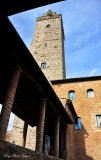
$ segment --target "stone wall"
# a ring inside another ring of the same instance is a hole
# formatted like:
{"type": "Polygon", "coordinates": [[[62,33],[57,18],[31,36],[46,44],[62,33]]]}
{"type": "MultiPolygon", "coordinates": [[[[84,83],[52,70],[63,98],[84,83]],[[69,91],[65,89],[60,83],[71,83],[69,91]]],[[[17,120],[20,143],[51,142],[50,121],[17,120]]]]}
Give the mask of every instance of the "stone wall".
{"type": "Polygon", "coordinates": [[[34,35],[30,48],[30,50],[32,54],[41,69],[41,63],[46,62],[46,68],[41,70],[44,72],[42,73],[44,73],[48,80],[52,80],[63,79],[65,78],[65,66],[64,49],[64,34],[63,30],[62,19],[61,15],[56,14],[55,12],[49,11],[45,16],[37,18],[35,30],[34,35]],[[48,14],[49,12],[51,15],[50,17],[48,14]]]}
{"type": "MultiPolygon", "coordinates": [[[[21,146],[22,146],[23,140],[23,131],[24,121],[19,118],[16,116],[15,116],[14,120],[14,124],[11,132],[9,132],[9,137],[7,134],[6,139],[6,140],[11,143],[21,146]]],[[[36,144],[36,127],[32,127],[28,125],[27,135],[26,139],[26,143],[25,147],[30,149],[35,150],[36,144]]]]}
{"type": "MultiPolygon", "coordinates": [[[[70,98],[68,97],[68,93],[70,90],[74,90],[76,95],[76,97],[72,102],[77,113],[80,118],[81,116],[82,128],[81,130],[74,130],[75,143],[74,145],[76,156],[75,155],[75,160],[96,160],[100,160],[101,158],[101,128],[97,127],[96,119],[96,115],[99,114],[101,114],[101,80],[95,80],[93,81],[88,81],[65,83],[60,83],[53,85],[52,84],[53,88],[57,94],[64,106],[66,100],[60,98],[70,98]],[[93,89],[94,91],[94,98],[88,98],[87,95],[87,90],[89,89],[93,89]]],[[[71,140],[70,143],[72,143],[71,140]]]]}
{"type": "Polygon", "coordinates": [[[12,143],[17,145],[22,146],[23,138],[23,131],[24,121],[19,118],[16,116],[14,116],[14,120],[13,127],[10,133],[10,139],[8,141],[12,143]]]}

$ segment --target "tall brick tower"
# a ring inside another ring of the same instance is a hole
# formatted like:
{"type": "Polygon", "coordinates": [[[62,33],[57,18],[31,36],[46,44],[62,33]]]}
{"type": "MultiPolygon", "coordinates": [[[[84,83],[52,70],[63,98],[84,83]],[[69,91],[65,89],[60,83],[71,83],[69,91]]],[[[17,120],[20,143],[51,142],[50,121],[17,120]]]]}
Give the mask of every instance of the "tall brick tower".
{"type": "Polygon", "coordinates": [[[42,70],[45,75],[50,82],[50,80],[65,79],[65,67],[64,48],[64,33],[62,19],[62,15],[60,14],[56,14],[56,13],[49,10],[48,12],[41,17],[38,17],[36,20],[36,24],[34,36],[30,47],[30,50],[33,56],[37,62],[39,66],[42,70]]]}

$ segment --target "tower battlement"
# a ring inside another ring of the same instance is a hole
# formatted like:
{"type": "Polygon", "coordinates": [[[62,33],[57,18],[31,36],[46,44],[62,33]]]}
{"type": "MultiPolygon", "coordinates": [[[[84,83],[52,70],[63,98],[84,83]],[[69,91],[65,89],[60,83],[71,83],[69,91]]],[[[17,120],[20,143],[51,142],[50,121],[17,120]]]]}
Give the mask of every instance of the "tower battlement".
{"type": "Polygon", "coordinates": [[[62,18],[62,15],[60,14],[56,14],[58,13],[51,11],[53,10],[48,10],[48,12],[46,12],[42,17],[38,17],[37,16],[36,21],[47,20],[57,18],[62,18]]]}

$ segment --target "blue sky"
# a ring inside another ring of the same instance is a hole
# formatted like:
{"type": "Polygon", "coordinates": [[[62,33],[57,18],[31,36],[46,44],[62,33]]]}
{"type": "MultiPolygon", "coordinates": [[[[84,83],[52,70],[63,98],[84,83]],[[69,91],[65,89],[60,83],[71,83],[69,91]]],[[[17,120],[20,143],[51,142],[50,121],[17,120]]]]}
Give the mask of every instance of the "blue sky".
{"type": "Polygon", "coordinates": [[[59,14],[62,14],[63,22],[65,37],[65,51],[66,71],[66,77],[69,78],[73,77],[90,76],[101,75],[101,53],[100,55],[101,49],[101,0],[67,0],[65,1],[56,3],[42,7],[41,7],[31,10],[9,17],[14,26],[27,46],[29,48],[32,38],[34,31],[36,17],[41,16],[50,9],[59,14]]]}

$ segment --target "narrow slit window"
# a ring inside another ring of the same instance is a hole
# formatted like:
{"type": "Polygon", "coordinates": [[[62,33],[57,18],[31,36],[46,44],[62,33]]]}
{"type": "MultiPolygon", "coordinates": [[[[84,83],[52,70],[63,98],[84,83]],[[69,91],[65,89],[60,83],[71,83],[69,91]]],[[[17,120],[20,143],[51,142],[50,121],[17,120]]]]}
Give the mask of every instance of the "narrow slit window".
{"type": "Polygon", "coordinates": [[[75,120],[75,124],[76,122],[75,126],[75,130],[81,130],[82,127],[81,122],[81,118],[80,117],[76,117],[75,120]]]}
{"type": "Polygon", "coordinates": [[[96,119],[97,127],[101,127],[101,113],[100,115],[96,115],[96,119]]]}
{"type": "Polygon", "coordinates": [[[88,89],[87,92],[87,97],[90,98],[94,98],[94,90],[92,89],[88,89]]]}
{"type": "Polygon", "coordinates": [[[76,92],[72,90],[70,91],[69,92],[69,99],[73,100],[74,99],[76,98],[75,93],[76,92]]]}

